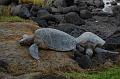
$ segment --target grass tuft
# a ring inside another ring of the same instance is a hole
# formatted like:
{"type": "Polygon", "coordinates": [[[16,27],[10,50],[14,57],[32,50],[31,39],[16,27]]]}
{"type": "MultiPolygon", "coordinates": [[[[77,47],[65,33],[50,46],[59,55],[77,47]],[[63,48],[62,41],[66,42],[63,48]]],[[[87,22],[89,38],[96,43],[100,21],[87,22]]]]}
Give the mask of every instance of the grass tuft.
{"type": "Polygon", "coordinates": [[[40,6],[44,6],[45,4],[45,0],[19,0],[19,3],[30,3],[35,4],[40,6]]]}
{"type": "Polygon", "coordinates": [[[24,22],[26,20],[24,19],[23,19],[17,16],[0,16],[0,22],[24,22]]]}
{"type": "Polygon", "coordinates": [[[100,71],[92,72],[93,71],[89,72],[91,71],[87,72],[89,71],[84,72],[76,73],[78,72],[66,73],[63,75],[65,76],[69,79],[120,79],[120,66],[118,67],[111,68],[109,69],[105,69],[104,71],[100,71]]]}

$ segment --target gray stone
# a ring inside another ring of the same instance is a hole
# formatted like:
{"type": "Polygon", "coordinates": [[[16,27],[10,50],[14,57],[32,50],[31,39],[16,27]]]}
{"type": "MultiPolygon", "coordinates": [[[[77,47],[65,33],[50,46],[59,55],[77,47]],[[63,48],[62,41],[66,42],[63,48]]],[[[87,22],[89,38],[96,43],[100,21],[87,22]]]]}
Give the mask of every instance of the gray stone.
{"type": "Polygon", "coordinates": [[[117,17],[120,13],[120,5],[117,5],[112,8],[113,14],[113,15],[117,17]]]}
{"type": "Polygon", "coordinates": [[[18,6],[13,6],[11,9],[11,15],[15,16],[19,16],[23,18],[29,18],[31,15],[27,7],[23,5],[16,5],[18,6]]]}
{"type": "Polygon", "coordinates": [[[71,36],[78,37],[85,32],[87,32],[87,30],[83,29],[80,27],[73,24],[67,23],[60,23],[59,25],[55,26],[51,26],[51,28],[54,28],[62,31],[67,33],[71,35],[71,36]]]}
{"type": "Polygon", "coordinates": [[[78,12],[79,10],[80,9],[76,6],[70,6],[68,7],[59,7],[57,8],[51,7],[52,11],[52,13],[61,13],[65,14],[71,12],[78,12]]]}
{"type": "Polygon", "coordinates": [[[55,7],[67,7],[67,5],[65,1],[66,0],[55,0],[53,4],[55,7]]]}
{"type": "Polygon", "coordinates": [[[90,32],[94,33],[104,39],[108,38],[110,36],[117,30],[117,26],[114,21],[117,21],[113,18],[115,17],[108,17],[110,18],[106,17],[94,16],[92,17],[96,20],[94,21],[87,20],[86,24],[81,26],[80,27],[89,31],[90,32]]]}
{"type": "Polygon", "coordinates": [[[104,46],[105,48],[110,50],[114,50],[120,47],[120,40],[119,42],[120,37],[120,33],[118,32],[120,32],[120,28],[118,28],[116,32],[111,35],[111,36],[106,39],[106,44],[104,46]]]}
{"type": "Polygon", "coordinates": [[[90,11],[86,10],[81,10],[80,13],[80,17],[83,19],[87,19],[92,17],[92,15],[90,11]]]}
{"type": "Polygon", "coordinates": [[[40,17],[45,16],[51,14],[46,10],[39,10],[37,13],[37,17],[40,17]]]}
{"type": "Polygon", "coordinates": [[[71,13],[66,14],[64,20],[65,23],[69,23],[77,25],[81,25],[85,24],[85,21],[84,20],[80,18],[78,14],[74,12],[69,12],[71,13]]]}
{"type": "Polygon", "coordinates": [[[103,6],[104,4],[102,0],[75,0],[75,3],[79,4],[78,5],[82,2],[84,2],[91,6],[93,6],[99,8],[103,6]]]}
{"type": "Polygon", "coordinates": [[[38,12],[39,11],[41,7],[40,6],[32,5],[31,9],[30,10],[31,15],[34,17],[36,17],[38,12]]]}

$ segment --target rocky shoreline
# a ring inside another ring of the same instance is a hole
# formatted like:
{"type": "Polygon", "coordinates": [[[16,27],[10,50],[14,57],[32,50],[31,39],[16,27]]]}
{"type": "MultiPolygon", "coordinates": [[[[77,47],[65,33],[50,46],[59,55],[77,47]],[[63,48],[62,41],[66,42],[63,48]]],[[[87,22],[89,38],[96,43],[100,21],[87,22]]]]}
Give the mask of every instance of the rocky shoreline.
{"type": "MultiPolygon", "coordinates": [[[[13,22],[15,23],[9,22],[0,22],[0,71],[7,73],[7,74],[0,75],[0,79],[21,79],[21,78],[25,79],[31,74],[28,73],[33,73],[38,72],[40,74],[51,74],[64,72],[68,72],[77,71],[75,72],[85,71],[79,65],[79,58],[77,62],[76,62],[74,58],[74,55],[72,51],[68,52],[60,52],[49,50],[42,50],[41,58],[40,62],[38,62],[32,58],[29,54],[28,47],[24,47],[20,46],[19,41],[22,37],[24,34],[33,35],[35,30],[41,28],[52,28],[60,30],[69,34],[72,36],[77,37],[81,35],[83,33],[88,31],[94,33],[106,41],[106,43],[103,47],[103,48],[114,51],[115,50],[120,48],[120,39],[119,41],[120,35],[120,28],[119,30],[120,22],[120,6],[115,4],[120,1],[116,1],[115,3],[110,4],[114,4],[111,9],[112,13],[108,12],[104,12],[103,7],[104,9],[104,2],[101,0],[56,0],[48,7],[42,7],[37,5],[31,4],[17,4],[17,2],[15,2],[15,4],[10,5],[10,14],[13,16],[18,16],[22,18],[31,20],[34,22],[13,22]],[[15,76],[22,75],[16,78],[9,75],[8,74],[14,75],[15,76]],[[24,75],[21,74],[29,74],[28,76],[24,75]]],[[[104,54],[106,58],[104,64],[102,61],[102,67],[112,66],[120,62],[119,57],[120,57],[118,54],[117,56],[113,54],[111,55],[106,55],[104,54]]],[[[34,78],[27,78],[29,79],[45,79],[66,79],[66,78],[59,76],[61,77],[51,76],[41,76],[37,75],[38,77],[34,78]]],[[[93,69],[100,69],[95,66],[101,67],[96,58],[93,58],[94,64],[95,62],[93,69]]],[[[14,2],[14,0],[13,1],[11,0],[8,4],[4,3],[0,3],[1,6],[3,6],[1,4],[5,4],[7,5],[12,2],[14,2]]],[[[0,8],[2,11],[1,7],[0,8]]]]}

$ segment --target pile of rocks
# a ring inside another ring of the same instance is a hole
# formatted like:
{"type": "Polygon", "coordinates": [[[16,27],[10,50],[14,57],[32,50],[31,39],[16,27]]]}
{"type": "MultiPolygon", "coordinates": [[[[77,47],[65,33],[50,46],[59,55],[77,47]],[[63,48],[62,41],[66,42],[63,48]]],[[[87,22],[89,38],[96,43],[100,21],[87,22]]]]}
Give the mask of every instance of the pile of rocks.
{"type": "MultiPolygon", "coordinates": [[[[112,9],[115,11],[111,13],[110,12],[112,11],[107,11],[106,8],[106,3],[108,2],[104,2],[107,0],[69,0],[71,1],[67,0],[48,0],[46,3],[46,5],[49,4],[51,5],[45,7],[41,7],[37,5],[31,4],[18,4],[18,0],[5,0],[3,1],[1,0],[0,5],[4,5],[7,4],[5,5],[12,3],[11,6],[11,12],[10,10],[11,15],[15,16],[19,16],[26,19],[31,19],[36,22],[37,22],[39,26],[46,27],[54,26],[62,23],[66,23],[73,24],[79,26],[84,25],[86,24],[86,20],[90,19],[94,16],[98,15],[102,16],[104,15],[108,16],[113,14],[116,15],[116,9],[112,9]]],[[[116,2],[112,3],[112,4],[116,4],[114,3],[116,2]]]]}
{"type": "MultiPolygon", "coordinates": [[[[101,0],[70,0],[72,1],[66,0],[49,0],[46,2],[51,2],[51,5],[48,7],[41,7],[36,5],[30,4],[26,4],[12,5],[11,8],[11,15],[15,16],[19,16],[26,19],[31,19],[36,22],[37,22],[40,27],[54,27],[59,25],[60,24],[66,24],[67,22],[67,26],[69,23],[70,25],[73,24],[77,26],[86,25],[87,23],[86,21],[94,22],[98,22],[94,16],[103,16],[107,17],[112,15],[116,15],[116,11],[118,12],[120,10],[116,10],[116,6],[114,8],[113,6],[113,11],[112,13],[106,12],[105,8],[107,7],[104,8],[104,4],[107,2],[102,3],[104,2],[101,0]]],[[[55,28],[57,29],[58,28],[59,30],[59,27],[55,28]]],[[[119,21],[117,24],[119,25],[119,21]]],[[[118,5],[117,7],[119,7],[118,5]]],[[[80,28],[81,30],[81,27],[80,28]]]]}

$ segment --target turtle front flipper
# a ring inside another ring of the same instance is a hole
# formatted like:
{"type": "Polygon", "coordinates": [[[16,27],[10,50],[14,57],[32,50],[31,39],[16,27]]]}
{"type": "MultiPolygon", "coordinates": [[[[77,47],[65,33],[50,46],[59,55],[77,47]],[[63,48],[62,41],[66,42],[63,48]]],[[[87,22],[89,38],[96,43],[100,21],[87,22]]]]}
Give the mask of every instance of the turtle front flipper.
{"type": "Polygon", "coordinates": [[[92,67],[93,64],[91,58],[87,55],[83,55],[74,59],[78,62],[79,66],[83,68],[83,69],[87,69],[92,67]]]}
{"type": "Polygon", "coordinates": [[[104,53],[115,54],[119,54],[119,52],[114,52],[110,51],[97,47],[96,49],[95,47],[95,52],[100,53],[104,53]]]}
{"type": "Polygon", "coordinates": [[[36,44],[32,44],[29,49],[31,55],[34,59],[39,60],[39,55],[38,52],[39,54],[38,50],[38,46],[36,44]]]}
{"type": "Polygon", "coordinates": [[[119,52],[114,52],[110,51],[100,48],[96,47],[98,48],[95,48],[96,55],[98,58],[98,62],[100,63],[104,63],[105,61],[105,59],[111,59],[112,61],[116,61],[119,55],[119,52]]]}

